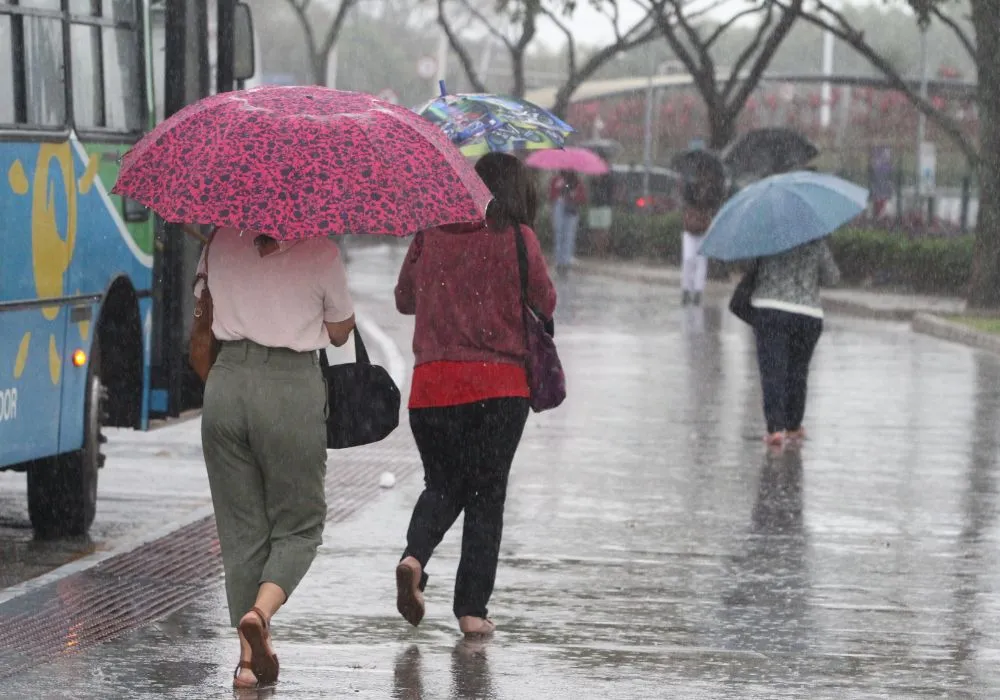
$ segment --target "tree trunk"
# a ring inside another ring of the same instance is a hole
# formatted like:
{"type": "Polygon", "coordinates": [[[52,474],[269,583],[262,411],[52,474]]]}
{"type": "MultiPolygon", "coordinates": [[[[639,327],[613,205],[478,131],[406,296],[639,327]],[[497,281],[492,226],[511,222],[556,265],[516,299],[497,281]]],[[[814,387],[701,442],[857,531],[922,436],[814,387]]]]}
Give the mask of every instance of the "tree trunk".
{"type": "Polygon", "coordinates": [[[525,56],[523,51],[511,51],[513,80],[511,95],[518,98],[523,98],[526,92],[525,67],[525,56]]]}
{"type": "Polygon", "coordinates": [[[720,151],[728,145],[733,139],[735,135],[735,128],[736,120],[735,115],[730,114],[731,110],[724,106],[720,106],[713,109],[709,107],[709,128],[710,132],[708,142],[708,149],[715,151],[720,151]]]}
{"type": "Polygon", "coordinates": [[[979,207],[975,237],[974,256],[967,297],[969,307],[976,309],[1000,309],[1000,25],[996,19],[1000,14],[1000,0],[972,0],[973,24],[976,28],[977,56],[980,159],[978,171],[979,187],[979,207]]]}
{"type": "Polygon", "coordinates": [[[313,75],[314,84],[319,86],[326,87],[328,79],[328,64],[327,57],[315,53],[312,55],[313,75]]]}

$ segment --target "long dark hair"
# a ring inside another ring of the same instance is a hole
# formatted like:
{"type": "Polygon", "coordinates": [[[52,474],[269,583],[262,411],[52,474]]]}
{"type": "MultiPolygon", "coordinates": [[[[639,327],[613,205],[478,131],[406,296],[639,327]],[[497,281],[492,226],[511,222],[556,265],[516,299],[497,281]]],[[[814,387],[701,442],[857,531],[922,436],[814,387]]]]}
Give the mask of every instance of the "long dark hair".
{"type": "Polygon", "coordinates": [[[538,198],[532,175],[524,164],[514,156],[501,153],[490,153],[480,158],[475,167],[477,173],[490,190],[494,198],[487,210],[487,217],[492,228],[502,231],[519,224],[533,227],[537,212],[538,198]]]}

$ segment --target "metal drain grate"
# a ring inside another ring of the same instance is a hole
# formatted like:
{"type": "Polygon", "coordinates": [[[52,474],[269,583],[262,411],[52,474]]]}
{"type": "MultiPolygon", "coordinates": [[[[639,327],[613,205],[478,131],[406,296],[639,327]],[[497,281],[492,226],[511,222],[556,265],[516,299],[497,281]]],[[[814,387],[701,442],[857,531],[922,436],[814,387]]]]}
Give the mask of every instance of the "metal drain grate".
{"type": "MultiPolygon", "coordinates": [[[[191,602],[222,576],[222,566],[213,516],[185,526],[170,535],[104,561],[90,569],[69,576],[0,605],[0,680],[60,656],[73,654],[165,617],[191,602]]],[[[400,480],[420,470],[420,459],[404,425],[382,443],[335,456],[327,474],[328,522],[344,521],[379,494],[378,478],[385,471],[392,471],[400,480]]]]}

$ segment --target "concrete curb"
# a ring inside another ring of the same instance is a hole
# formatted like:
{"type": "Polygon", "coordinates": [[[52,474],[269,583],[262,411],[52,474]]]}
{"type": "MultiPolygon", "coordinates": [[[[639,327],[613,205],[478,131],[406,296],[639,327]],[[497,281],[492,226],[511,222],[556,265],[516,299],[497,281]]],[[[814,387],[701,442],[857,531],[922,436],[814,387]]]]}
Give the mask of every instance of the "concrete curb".
{"type": "MultiPolygon", "coordinates": [[[[666,286],[679,286],[681,278],[680,271],[673,268],[652,269],[648,268],[630,269],[624,266],[610,265],[589,261],[580,261],[573,267],[579,272],[586,275],[666,286]]],[[[919,310],[911,308],[889,308],[873,306],[861,302],[840,298],[835,293],[822,295],[824,308],[827,312],[867,319],[897,322],[911,322],[919,310]]],[[[735,287],[735,283],[716,281],[708,282],[707,291],[713,296],[730,294],[735,287]]]]}
{"type": "Polygon", "coordinates": [[[1000,336],[978,331],[960,323],[950,321],[934,315],[925,313],[917,313],[912,320],[911,325],[913,331],[948,341],[1000,354],[1000,336]]]}
{"type": "Polygon", "coordinates": [[[905,322],[910,322],[919,312],[913,309],[887,308],[878,308],[861,303],[833,297],[821,294],[823,305],[825,310],[832,313],[874,320],[905,322]]]}

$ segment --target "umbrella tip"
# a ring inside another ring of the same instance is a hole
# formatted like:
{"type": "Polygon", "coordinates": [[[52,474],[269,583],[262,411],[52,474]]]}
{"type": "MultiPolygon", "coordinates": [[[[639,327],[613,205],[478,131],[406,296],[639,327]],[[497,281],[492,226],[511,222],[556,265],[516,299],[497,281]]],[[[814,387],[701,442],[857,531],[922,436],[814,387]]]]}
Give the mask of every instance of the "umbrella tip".
{"type": "Polygon", "coordinates": [[[445,81],[444,79],[438,81],[439,84],[440,96],[443,97],[447,96],[447,91],[445,81]]]}

